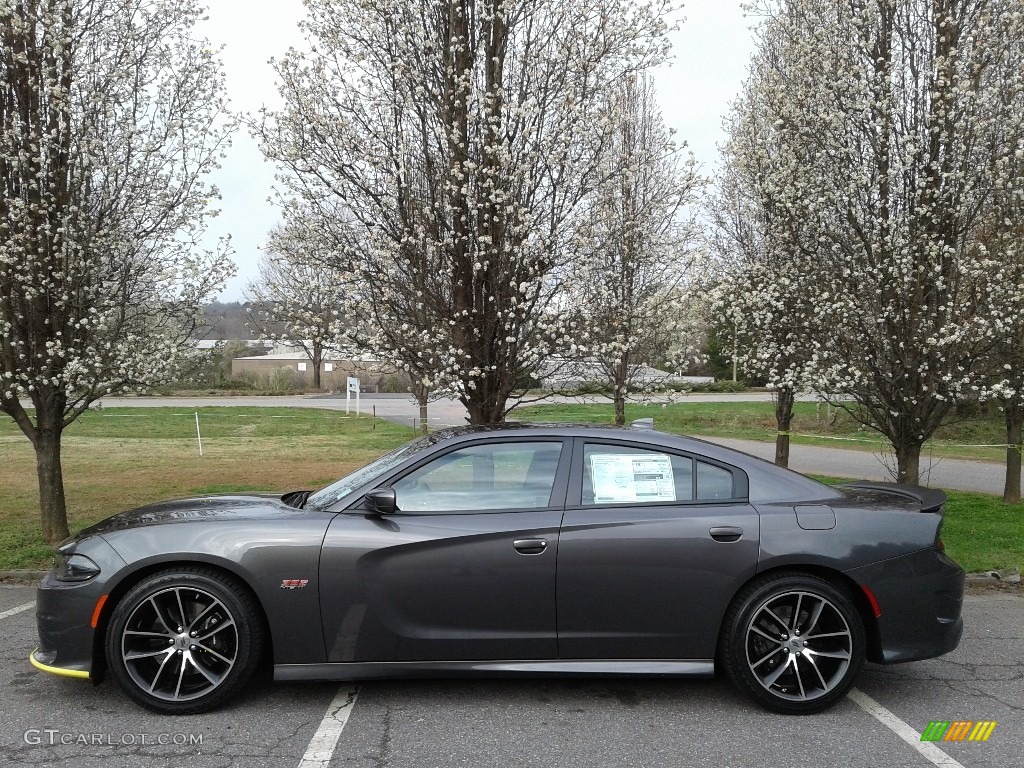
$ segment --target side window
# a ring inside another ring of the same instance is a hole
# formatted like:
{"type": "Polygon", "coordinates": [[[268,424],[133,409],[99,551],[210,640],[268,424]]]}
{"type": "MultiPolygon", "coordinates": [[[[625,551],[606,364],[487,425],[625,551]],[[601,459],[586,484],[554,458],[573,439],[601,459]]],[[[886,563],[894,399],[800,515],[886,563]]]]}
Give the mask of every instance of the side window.
{"type": "Polygon", "coordinates": [[[406,475],[393,484],[399,510],[433,512],[544,508],[549,505],[562,446],[562,442],[518,442],[510,443],[474,445],[447,453],[406,475]]]}
{"type": "Polygon", "coordinates": [[[717,466],[697,461],[696,485],[697,489],[696,498],[702,500],[729,499],[733,497],[733,480],[732,473],[727,470],[717,466]]]}
{"type": "Polygon", "coordinates": [[[693,463],[691,459],[657,451],[613,445],[586,444],[584,448],[582,501],[584,505],[688,502],[693,499],[693,463]]]}

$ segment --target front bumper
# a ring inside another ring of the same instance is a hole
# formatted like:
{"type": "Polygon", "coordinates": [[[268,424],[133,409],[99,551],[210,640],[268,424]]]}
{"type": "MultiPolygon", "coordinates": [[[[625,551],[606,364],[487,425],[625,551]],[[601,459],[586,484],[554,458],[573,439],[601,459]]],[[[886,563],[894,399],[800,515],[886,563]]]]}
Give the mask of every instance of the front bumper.
{"type": "Polygon", "coordinates": [[[42,671],[61,676],[73,678],[86,679],[90,678],[90,672],[86,670],[57,667],[53,665],[56,655],[54,652],[46,653],[37,648],[30,654],[29,659],[30,663],[36,668],[42,671]]]}
{"type": "Polygon", "coordinates": [[[906,662],[932,658],[955,650],[963,634],[962,607],[966,575],[960,566],[944,554],[931,548],[855,569],[847,572],[857,583],[868,587],[877,599],[882,614],[877,618],[878,644],[867,657],[873,662],[887,664],[906,662]]]}
{"type": "Polygon", "coordinates": [[[36,611],[39,646],[30,656],[30,662],[37,668],[50,673],[79,678],[92,677],[96,635],[92,622],[97,612],[97,605],[107,592],[111,577],[125,569],[126,564],[102,537],[92,536],[77,543],[75,549],[89,558],[99,566],[100,574],[85,582],[64,582],[57,579],[53,570],[44,576],[37,590],[36,611]]]}

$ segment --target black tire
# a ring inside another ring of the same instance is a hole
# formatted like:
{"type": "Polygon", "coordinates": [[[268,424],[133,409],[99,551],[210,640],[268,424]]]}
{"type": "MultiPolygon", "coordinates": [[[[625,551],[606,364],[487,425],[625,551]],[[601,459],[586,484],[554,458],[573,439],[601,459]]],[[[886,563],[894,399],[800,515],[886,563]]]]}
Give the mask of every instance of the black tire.
{"type": "Polygon", "coordinates": [[[192,714],[212,709],[237,694],[244,687],[259,664],[265,642],[260,610],[250,592],[219,571],[197,567],[163,571],[140,580],[115,606],[106,634],[106,655],[108,668],[127,695],[147,709],[166,714],[192,714]]]}
{"type": "Polygon", "coordinates": [[[783,714],[812,714],[828,708],[845,695],[863,665],[866,642],[862,619],[846,591],[819,577],[795,572],[779,572],[754,581],[737,595],[725,616],[718,659],[734,685],[766,708],[783,714]]]}

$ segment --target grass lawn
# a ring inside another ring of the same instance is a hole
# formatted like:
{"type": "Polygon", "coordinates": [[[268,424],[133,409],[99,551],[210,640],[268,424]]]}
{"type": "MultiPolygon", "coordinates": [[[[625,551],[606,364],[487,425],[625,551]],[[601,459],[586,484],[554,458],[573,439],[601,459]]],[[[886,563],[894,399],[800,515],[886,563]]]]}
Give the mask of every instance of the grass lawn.
{"type": "Polygon", "coordinates": [[[969,572],[1008,568],[1024,569],[1024,504],[1011,505],[1005,504],[998,498],[990,495],[957,491],[947,491],[949,498],[947,505],[942,537],[948,554],[969,572]]]}
{"type": "MultiPolygon", "coordinates": [[[[200,458],[195,433],[195,409],[171,408],[108,409],[85,414],[66,431],[63,445],[64,475],[72,532],[114,513],[157,500],[182,496],[252,490],[294,490],[320,487],[415,436],[410,428],[366,417],[348,417],[338,411],[278,408],[215,407],[198,409],[205,453],[200,458]]],[[[9,419],[2,419],[0,429],[0,569],[47,567],[51,551],[40,539],[34,454],[27,440],[9,419]]],[[[993,496],[955,491],[950,493],[944,537],[948,552],[969,571],[1024,566],[1023,507],[1005,505],[993,496]]],[[[770,417],[770,403],[686,403],[668,408],[628,406],[627,419],[653,415],[659,428],[671,431],[762,438],[772,430],[755,426],[770,417]],[[715,418],[723,422],[715,432],[715,418]],[[706,430],[693,429],[694,422],[706,430]]],[[[610,421],[610,406],[545,406],[517,412],[518,419],[528,415],[545,420],[584,420],[586,414],[610,421]]],[[[814,419],[814,405],[802,406],[805,418],[814,419]]]]}
{"type": "MultiPolygon", "coordinates": [[[[66,430],[63,442],[63,468],[70,528],[73,532],[117,512],[164,498],[252,490],[294,490],[320,487],[414,437],[413,429],[366,417],[347,417],[339,411],[277,408],[213,407],[196,409],[168,408],[109,409],[86,413],[66,430]],[[200,458],[195,433],[195,410],[199,411],[204,453],[200,458]]],[[[10,419],[3,417],[0,425],[0,569],[49,567],[50,549],[41,539],[34,453],[29,443],[10,419]]]]}

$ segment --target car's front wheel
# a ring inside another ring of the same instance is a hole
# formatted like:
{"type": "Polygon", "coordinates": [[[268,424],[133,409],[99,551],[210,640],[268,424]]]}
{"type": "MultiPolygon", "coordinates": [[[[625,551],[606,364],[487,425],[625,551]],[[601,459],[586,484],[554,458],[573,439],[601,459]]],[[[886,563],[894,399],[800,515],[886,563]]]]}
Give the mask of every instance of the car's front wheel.
{"type": "Polygon", "coordinates": [[[227,576],[215,570],[202,568],[182,568],[155,573],[139,582],[119,601],[111,617],[106,638],[107,665],[123,690],[135,701],[152,710],[168,714],[191,714],[211,709],[236,694],[252,676],[263,648],[263,629],[259,611],[252,596],[227,576]]]}
{"type": "Polygon", "coordinates": [[[719,657],[728,676],[736,686],[770,709],[787,714],[808,714],[824,710],[846,694],[864,661],[865,635],[862,621],[849,596],[830,582],[812,575],[795,573],[779,573],[769,575],[750,584],[736,597],[726,616],[719,657]]]}

